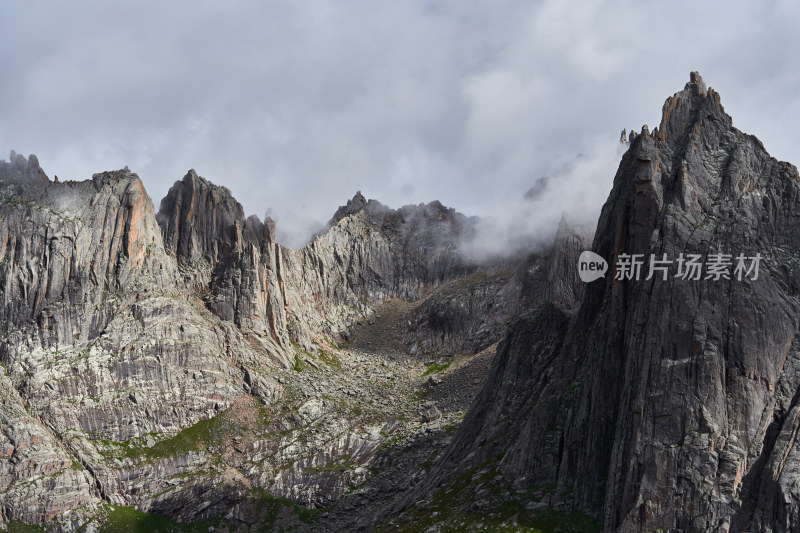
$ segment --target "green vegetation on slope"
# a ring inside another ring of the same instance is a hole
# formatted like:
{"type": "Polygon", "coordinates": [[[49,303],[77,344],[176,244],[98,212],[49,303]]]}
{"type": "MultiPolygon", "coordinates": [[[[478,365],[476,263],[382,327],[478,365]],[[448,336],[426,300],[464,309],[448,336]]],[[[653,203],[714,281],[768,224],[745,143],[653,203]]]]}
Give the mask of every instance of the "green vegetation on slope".
{"type": "Polygon", "coordinates": [[[451,360],[447,360],[441,363],[434,363],[427,365],[427,369],[422,375],[423,377],[429,375],[441,373],[449,367],[452,361],[451,360]]]}
{"type": "Polygon", "coordinates": [[[46,533],[46,529],[40,526],[26,524],[26,523],[15,520],[10,520],[7,525],[7,533],[46,533]]]}
{"type": "Polygon", "coordinates": [[[600,533],[601,527],[594,519],[578,511],[566,513],[549,509],[532,510],[525,506],[525,498],[514,498],[496,470],[486,464],[481,468],[475,468],[461,475],[448,485],[438,490],[429,502],[415,505],[395,519],[380,526],[378,532],[396,531],[409,533],[427,530],[432,527],[442,533],[458,533],[466,531],[517,532],[540,533],[600,533]],[[483,510],[477,511],[471,503],[482,503],[483,510]]]}
{"type": "Polygon", "coordinates": [[[214,526],[219,520],[188,523],[180,523],[155,514],[144,513],[131,507],[123,506],[113,506],[105,522],[99,529],[100,533],[207,533],[214,530],[214,526]]]}
{"type": "Polygon", "coordinates": [[[199,451],[218,440],[218,431],[219,417],[213,417],[199,422],[181,431],[172,437],[156,442],[153,446],[149,447],[138,446],[130,441],[119,442],[104,440],[99,441],[106,446],[113,446],[117,449],[110,453],[118,457],[133,458],[141,458],[149,460],[160,459],[177,456],[193,451],[199,451]]]}

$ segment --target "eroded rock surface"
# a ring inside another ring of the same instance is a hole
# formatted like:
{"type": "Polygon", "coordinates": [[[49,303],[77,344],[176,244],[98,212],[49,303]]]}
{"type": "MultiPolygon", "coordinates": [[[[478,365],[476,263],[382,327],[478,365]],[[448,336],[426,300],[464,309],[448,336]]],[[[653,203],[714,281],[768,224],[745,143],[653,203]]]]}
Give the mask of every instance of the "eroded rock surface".
{"type": "Polygon", "coordinates": [[[300,251],[277,246],[273,222],[248,218],[227,189],[214,185],[191,171],[171,188],[157,216],[139,178],[127,169],[99,174],[84,182],[50,182],[35,159],[12,154],[11,163],[0,162],[0,285],[2,333],[0,356],[8,375],[2,378],[4,428],[0,468],[4,473],[0,496],[3,520],[57,524],[69,531],[91,520],[102,522],[113,505],[132,506],[185,522],[223,516],[231,524],[260,522],[266,505],[294,512],[285,498],[312,508],[333,503],[375,474],[368,467],[388,441],[460,420],[463,410],[425,408],[413,392],[427,389],[424,364],[404,353],[401,339],[404,319],[390,326],[398,356],[388,360],[383,350],[351,353],[334,344],[349,338],[357,322],[383,323],[375,308],[391,298],[424,299],[439,283],[457,279],[480,268],[461,259],[456,247],[472,222],[437,202],[393,210],[358,195],[336,213],[329,229],[300,251]]]}
{"type": "Polygon", "coordinates": [[[758,140],[735,129],[714,92],[694,73],[684,89],[667,100],[659,127],[632,133],[595,233],[562,224],[553,245],[517,259],[478,264],[463,259],[458,246],[472,234],[475,222],[436,202],[394,210],[356,194],[306,248],[292,251],[275,243],[273,222],[246,217],[231,193],[190,172],[170,190],[156,215],[138,177],[127,169],[99,174],[84,182],[50,182],[33,155],[0,162],[0,356],[7,374],[0,377],[0,519],[58,525],[68,531],[106,520],[114,505],[133,506],[180,521],[220,518],[220,528],[278,525],[308,530],[441,527],[470,528],[536,527],[540,511],[610,531],[791,531],[800,517],[797,488],[800,293],[800,178],[795,167],[771,158],[758,140]],[[676,277],[679,256],[731,253],[729,279],[676,277]],[[614,264],[624,253],[673,259],[670,276],[647,279],[647,260],[638,279],[614,279],[614,264]],[[587,247],[609,260],[611,272],[588,285],[577,279],[576,259],[587,247]],[[761,258],[758,276],[735,273],[737,255],[761,258]]]}
{"type": "Polygon", "coordinates": [[[648,531],[673,528],[683,531],[790,531],[797,527],[798,503],[795,473],[797,392],[800,382],[797,334],[800,318],[797,266],[800,241],[800,181],[796,167],[770,158],[757,138],[735,130],[718,97],[694,72],[684,90],[667,99],[659,128],[632,136],[599,221],[592,249],[613,264],[625,252],[677,259],[681,254],[733,254],[730,279],[680,279],[674,266],[668,279],[646,279],[647,264],[640,280],[601,279],[588,285],[576,316],[570,318],[554,306],[546,306],[521,319],[501,346],[492,373],[434,479],[441,481],[496,457],[498,470],[511,487],[528,491],[540,505],[582,510],[600,520],[605,531],[648,531]],[[736,278],[734,273],[737,255],[762,256],[758,277],[736,278]]]}

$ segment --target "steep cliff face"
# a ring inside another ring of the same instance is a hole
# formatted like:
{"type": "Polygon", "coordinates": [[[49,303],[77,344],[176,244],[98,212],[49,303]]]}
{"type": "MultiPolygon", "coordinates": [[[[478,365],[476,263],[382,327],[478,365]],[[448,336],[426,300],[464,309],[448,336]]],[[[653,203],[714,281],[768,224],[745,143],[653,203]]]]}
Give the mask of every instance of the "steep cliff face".
{"type": "MultiPolygon", "coordinates": [[[[124,442],[149,436],[169,436],[228,407],[234,399],[250,389],[242,375],[248,366],[251,373],[264,366],[259,354],[238,330],[215,318],[190,301],[177,273],[176,263],[166,252],[152,206],[139,178],[126,170],[99,174],[84,182],[51,183],[41,172],[33,156],[27,161],[18,157],[11,163],[0,163],[2,202],[0,209],[0,283],[3,305],[0,312],[3,328],[0,357],[9,376],[3,379],[4,452],[0,467],[4,471],[3,518],[36,523],[71,509],[75,520],[85,520],[103,500],[116,504],[129,503],[159,476],[146,477],[147,466],[122,471],[107,458],[103,442],[124,442]]],[[[265,381],[261,393],[268,399],[274,391],[265,381]]],[[[168,466],[161,476],[168,477],[181,469],[168,466]]]]}
{"type": "Polygon", "coordinates": [[[9,328],[23,327],[34,319],[43,331],[42,342],[67,341],[75,337],[83,340],[103,329],[103,313],[90,312],[115,294],[132,288],[141,282],[141,271],[151,269],[153,286],[160,288],[171,284],[172,266],[152,252],[154,244],[161,241],[159,229],[153,224],[152,207],[140,181],[123,172],[101,174],[86,182],[51,183],[41,172],[32,155],[30,162],[0,163],[5,178],[1,182],[3,199],[0,235],[1,278],[4,304],[0,318],[9,328]],[[21,168],[27,167],[26,177],[10,177],[21,168]],[[98,321],[86,323],[88,316],[98,321]],[[52,338],[60,332],[62,338],[52,338]]]}
{"type": "Polygon", "coordinates": [[[245,219],[243,208],[232,196],[227,188],[214,185],[190,170],[182,180],[175,183],[161,203],[158,217],[164,236],[165,247],[176,259],[188,283],[198,296],[202,297],[211,311],[223,320],[234,323],[280,363],[288,367],[293,363],[293,352],[287,332],[283,290],[280,275],[281,251],[274,238],[274,224],[269,220],[262,222],[254,216],[245,219]]]}
{"type": "MultiPolygon", "coordinates": [[[[369,462],[403,418],[418,417],[413,406],[386,400],[384,389],[350,376],[369,362],[359,357],[345,363],[324,349],[334,349],[325,339],[346,337],[353,324],[389,297],[419,298],[431,286],[476,268],[462,263],[455,248],[468,220],[437,203],[391,210],[373,201],[367,210],[351,203],[338,212],[330,229],[302,250],[289,250],[275,244],[273,223],[248,217],[227,189],[216,186],[191,171],[171,188],[157,216],[139,178],[127,169],[99,174],[84,182],[50,182],[35,160],[12,154],[11,163],[0,162],[0,324],[0,358],[8,374],[0,379],[2,432],[0,436],[0,519],[39,523],[54,519],[69,531],[92,518],[101,521],[110,504],[134,506],[187,521],[223,515],[234,521],[256,520],[264,499],[253,496],[256,488],[312,506],[332,502],[369,476],[362,463],[369,462]],[[352,396],[371,399],[368,406],[350,406],[352,396]],[[315,376],[302,373],[303,366],[313,366],[315,376]]],[[[386,368],[407,363],[383,361],[374,372],[384,381],[386,368]]]]}
{"type": "Polygon", "coordinates": [[[478,272],[471,275],[444,283],[435,290],[421,305],[406,324],[405,338],[409,351],[416,354],[434,353],[443,354],[475,353],[498,341],[506,331],[508,319],[518,310],[520,289],[509,272],[495,273],[478,272]]]}
{"type": "Polygon", "coordinates": [[[800,179],[796,168],[771,158],[757,139],[733,128],[716,92],[707,88],[695,72],[684,89],[667,100],[659,128],[632,135],[598,224],[592,249],[614,265],[625,254],[646,254],[640,279],[615,279],[612,274],[588,285],[578,313],[571,319],[551,305],[533,311],[516,325],[501,346],[490,377],[434,479],[449,479],[452,474],[493,460],[509,485],[526,490],[544,505],[584,510],[602,521],[605,531],[645,531],[668,527],[688,531],[786,531],[796,527],[800,505],[796,491],[796,430],[800,353],[796,336],[800,322],[798,255],[800,240],[800,179]],[[699,254],[707,265],[715,253],[732,254],[729,279],[684,279],[678,276],[678,257],[699,254]],[[735,275],[738,255],[762,257],[758,277],[735,275]],[[649,254],[674,261],[666,281],[659,272],[647,281],[649,254]]]}
{"type": "Polygon", "coordinates": [[[370,313],[373,305],[392,297],[416,300],[424,294],[426,289],[476,270],[477,266],[463,260],[458,250],[459,241],[471,231],[472,221],[437,202],[393,210],[358,193],[344,206],[340,207],[330,223],[329,229],[301,250],[281,249],[283,284],[290,335],[301,344],[307,347],[312,332],[335,338],[345,337],[358,318],[370,313]]]}
{"type": "Polygon", "coordinates": [[[246,219],[241,206],[224,187],[213,185],[191,170],[184,179],[176,183],[162,202],[158,216],[167,250],[176,257],[188,283],[204,298],[211,312],[255,336],[284,366],[291,366],[294,340],[307,350],[321,337],[341,339],[358,318],[371,312],[372,306],[394,296],[415,299],[421,296],[423,288],[460,276],[477,268],[462,260],[457,248],[460,239],[472,229],[470,220],[437,202],[393,210],[358,193],[336,212],[327,229],[301,250],[293,250],[276,245],[274,224],[269,220],[263,223],[253,216],[246,219]]]}
{"type": "Polygon", "coordinates": [[[576,268],[581,252],[590,249],[594,235],[591,229],[562,220],[551,247],[542,253],[532,254],[517,267],[516,277],[519,281],[520,287],[521,310],[539,306],[549,301],[559,309],[566,312],[574,311],[579,307],[584,295],[585,285],[580,279],[576,268]]]}
{"type": "Polygon", "coordinates": [[[506,335],[509,324],[518,315],[526,310],[551,302],[564,312],[574,312],[582,299],[584,286],[575,267],[581,252],[591,246],[591,232],[562,220],[552,245],[526,256],[501,259],[481,267],[478,272],[442,283],[426,298],[406,324],[405,342],[411,353],[435,353],[440,354],[475,353],[499,341],[506,335]]]}

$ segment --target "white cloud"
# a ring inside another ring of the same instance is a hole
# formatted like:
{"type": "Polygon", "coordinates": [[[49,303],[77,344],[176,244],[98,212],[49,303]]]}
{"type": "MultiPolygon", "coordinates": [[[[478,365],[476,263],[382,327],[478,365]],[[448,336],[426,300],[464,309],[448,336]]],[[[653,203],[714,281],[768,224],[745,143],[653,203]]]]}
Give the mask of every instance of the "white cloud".
{"type": "MultiPolygon", "coordinates": [[[[142,176],[156,204],[173,182],[191,168],[215,182],[228,185],[249,213],[263,214],[271,206],[282,238],[295,246],[358,189],[392,206],[435,199],[471,214],[500,215],[541,176],[552,175],[578,155],[598,152],[598,138],[615,139],[621,129],[657,123],[664,98],[683,87],[690,70],[698,70],[721,95],[737,126],[760,137],[775,156],[800,162],[793,129],[800,113],[800,73],[792,64],[799,51],[794,3],[589,1],[498,1],[414,0],[389,4],[356,0],[335,3],[311,0],[212,2],[9,1],[0,11],[0,148],[36,153],[48,173],[76,179],[127,165],[142,176]]],[[[581,206],[583,190],[593,185],[577,180],[550,203],[581,206]]]]}

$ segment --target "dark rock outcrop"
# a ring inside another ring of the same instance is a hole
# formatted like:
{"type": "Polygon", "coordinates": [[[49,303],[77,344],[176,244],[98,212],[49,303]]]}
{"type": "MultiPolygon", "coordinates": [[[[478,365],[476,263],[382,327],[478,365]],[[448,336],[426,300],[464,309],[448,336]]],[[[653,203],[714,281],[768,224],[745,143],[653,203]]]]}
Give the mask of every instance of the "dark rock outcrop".
{"type": "Polygon", "coordinates": [[[674,263],[668,279],[646,279],[647,264],[639,280],[616,279],[611,275],[588,285],[578,313],[569,320],[551,305],[540,309],[516,325],[502,345],[492,373],[431,484],[440,482],[493,458],[502,457],[497,468],[511,485],[528,491],[547,505],[582,510],[600,519],[606,531],[787,531],[796,528],[800,504],[796,489],[796,426],[800,380],[798,269],[800,238],[800,178],[794,166],[771,159],[757,139],[733,128],[716,92],[707,88],[695,72],[684,89],[667,100],[659,128],[632,137],[599,220],[592,249],[614,265],[622,253],[666,256],[676,262],[681,254],[732,254],[729,279],[681,279],[674,263]],[[762,256],[758,278],[735,276],[736,256],[762,256]]]}
{"type": "Polygon", "coordinates": [[[541,200],[545,193],[547,192],[550,185],[550,178],[545,176],[539,178],[534,182],[533,186],[526,191],[524,195],[525,200],[532,201],[530,202],[541,200]]]}
{"type": "Polygon", "coordinates": [[[591,247],[593,234],[589,229],[568,222],[562,218],[552,245],[542,252],[531,254],[517,266],[515,277],[520,287],[520,310],[526,310],[550,302],[563,311],[568,312],[575,311],[582,301],[585,285],[579,279],[577,267],[580,254],[591,247]]]}
{"type": "Polygon", "coordinates": [[[0,182],[4,188],[10,187],[16,185],[22,185],[21,189],[26,189],[33,183],[42,185],[50,181],[39,165],[38,158],[32,154],[26,159],[23,155],[19,154],[12,150],[9,157],[9,161],[0,161],[0,182]]]}
{"type": "Polygon", "coordinates": [[[490,274],[479,272],[462,278],[444,283],[431,294],[409,320],[406,326],[406,343],[411,353],[442,353],[447,354],[476,353],[498,341],[506,331],[508,319],[518,310],[520,287],[512,282],[511,273],[490,274]]]}
{"type": "Polygon", "coordinates": [[[562,220],[552,245],[520,259],[504,261],[484,266],[478,272],[440,284],[425,300],[406,324],[406,343],[410,352],[447,354],[476,353],[502,339],[514,317],[527,309],[534,308],[550,302],[567,314],[576,310],[583,296],[584,286],[578,276],[577,264],[580,253],[591,246],[591,233],[586,229],[572,225],[562,220]]]}

